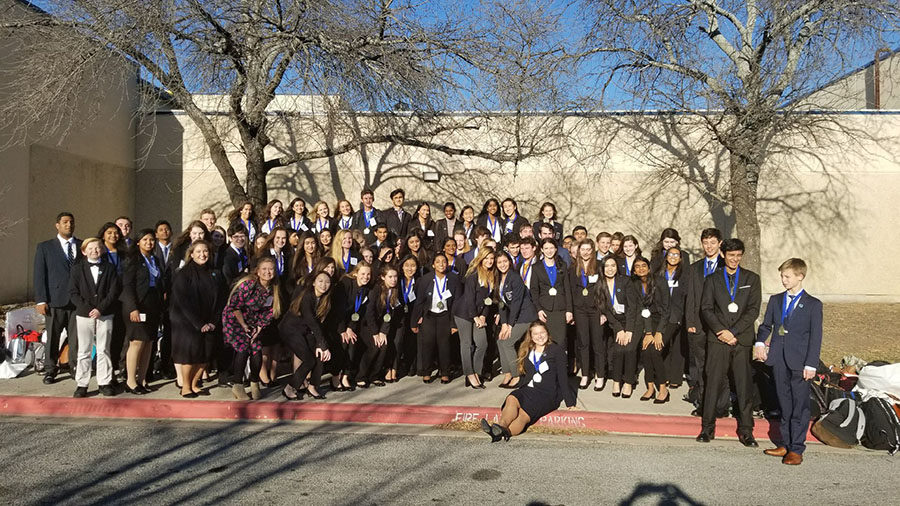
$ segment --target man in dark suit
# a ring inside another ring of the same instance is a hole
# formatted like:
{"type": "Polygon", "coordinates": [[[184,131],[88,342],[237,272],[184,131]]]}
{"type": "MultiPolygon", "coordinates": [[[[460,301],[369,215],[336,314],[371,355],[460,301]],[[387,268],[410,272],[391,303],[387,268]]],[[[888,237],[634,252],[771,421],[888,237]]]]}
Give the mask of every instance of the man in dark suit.
{"type": "Polygon", "coordinates": [[[69,212],[61,212],[57,217],[55,226],[57,231],[57,237],[38,244],[35,254],[34,269],[34,287],[37,312],[46,317],[47,338],[44,384],[51,384],[55,381],[60,343],[60,337],[63,329],[67,329],[69,368],[74,379],[78,343],[76,327],[75,306],[70,302],[69,283],[71,266],[81,258],[81,241],[74,237],[75,223],[73,214],[69,212]]]}
{"type": "Polygon", "coordinates": [[[707,380],[702,413],[702,430],[696,439],[700,442],[708,442],[715,437],[716,411],[716,400],[723,384],[728,381],[729,372],[733,375],[739,408],[737,433],[741,443],[748,447],[757,447],[758,443],[753,438],[751,352],[755,339],[754,323],[759,314],[761,302],[761,289],[759,277],[756,273],[740,267],[745,245],[738,239],[728,239],[723,244],[725,269],[719,274],[710,275],[705,281],[701,304],[701,314],[708,328],[706,366],[707,380]]]}
{"type": "Polygon", "coordinates": [[[815,377],[821,349],[823,312],[822,301],[804,292],[802,285],[808,267],[801,258],[790,258],[779,266],[782,284],[786,290],[770,297],[763,323],[759,327],[754,346],[754,358],[772,367],[781,413],[781,444],[776,448],[765,450],[766,455],[781,457],[784,464],[797,465],[801,464],[810,420],[810,381],[815,377]],[[771,343],[767,346],[766,341],[771,335],[771,343]]]}
{"type": "MultiPolygon", "coordinates": [[[[722,234],[717,228],[706,228],[701,233],[700,240],[705,256],[691,265],[692,275],[685,320],[688,339],[689,389],[686,399],[695,405],[694,415],[701,416],[702,406],[708,329],[701,318],[700,304],[705,279],[711,275],[719,273],[724,267],[724,260],[721,255],[722,234]]],[[[725,416],[730,406],[730,388],[724,383],[716,403],[717,416],[725,416]]]]}
{"type": "Polygon", "coordinates": [[[380,223],[384,223],[385,219],[380,211],[374,207],[374,195],[371,189],[366,188],[361,191],[361,204],[360,208],[353,216],[351,222],[351,228],[362,231],[367,245],[375,241],[374,233],[376,226],[380,223]]]}
{"type": "Polygon", "coordinates": [[[114,222],[121,232],[122,238],[126,245],[130,248],[134,245],[134,241],[131,237],[132,230],[133,226],[132,221],[129,217],[125,216],[119,216],[114,222]]]}
{"type": "Polygon", "coordinates": [[[412,218],[410,214],[403,209],[405,198],[405,191],[399,188],[392,191],[390,195],[393,205],[392,209],[384,211],[384,220],[393,236],[401,239],[405,238],[408,232],[409,224],[412,218]]]}
{"type": "Polygon", "coordinates": [[[230,239],[230,244],[224,254],[222,269],[223,277],[230,288],[235,281],[248,271],[249,265],[249,258],[246,248],[246,243],[248,239],[248,232],[245,226],[240,223],[235,223],[230,226],[228,232],[230,239]]]}

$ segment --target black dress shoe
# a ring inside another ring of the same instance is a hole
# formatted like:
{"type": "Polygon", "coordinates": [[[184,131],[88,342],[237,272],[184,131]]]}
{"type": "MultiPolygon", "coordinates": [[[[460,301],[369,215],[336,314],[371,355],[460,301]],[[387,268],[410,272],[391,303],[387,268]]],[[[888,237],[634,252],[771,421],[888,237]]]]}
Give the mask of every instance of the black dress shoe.
{"type": "Polygon", "coordinates": [[[200,390],[193,393],[195,393],[199,396],[211,396],[211,393],[207,390],[203,389],[205,390],[200,390]]]}
{"type": "Polygon", "coordinates": [[[371,385],[367,382],[357,382],[356,385],[357,388],[367,389],[371,385]]]}
{"type": "Polygon", "coordinates": [[[423,383],[429,384],[433,382],[435,379],[435,377],[423,377],[423,380],[422,378],[423,383]]]}
{"type": "Polygon", "coordinates": [[[621,392],[612,392],[612,396],[617,398],[621,396],[621,392]]]}
{"type": "Polygon", "coordinates": [[[655,404],[663,404],[669,401],[670,399],[670,392],[667,392],[666,396],[662,399],[654,399],[653,402],[655,404]]]}
{"type": "Polygon", "coordinates": [[[701,432],[696,438],[697,443],[698,442],[709,443],[715,437],[706,432],[701,432]]]}
{"type": "Polygon", "coordinates": [[[759,446],[752,434],[750,435],[740,435],[738,436],[740,443],[746,447],[752,448],[756,448],[759,446]]]}
{"type": "Polygon", "coordinates": [[[48,374],[44,376],[43,380],[43,384],[49,385],[54,383],[55,381],[55,374],[48,374]]]}
{"type": "Polygon", "coordinates": [[[115,396],[116,394],[115,388],[110,384],[111,385],[103,385],[99,387],[99,389],[100,393],[104,396],[109,396],[107,397],[115,396]]]}
{"type": "Polygon", "coordinates": [[[126,383],[124,386],[124,392],[134,395],[144,395],[149,392],[141,386],[139,385],[132,389],[126,383]]]}
{"type": "Polygon", "coordinates": [[[199,394],[195,392],[192,391],[192,392],[185,394],[186,393],[179,394],[182,396],[180,397],[191,399],[198,398],[199,396],[199,394]]]}
{"type": "Polygon", "coordinates": [[[590,383],[586,383],[588,384],[579,384],[579,389],[582,390],[587,390],[590,385],[590,383]]]}
{"type": "Polygon", "coordinates": [[[503,439],[507,441],[511,438],[511,434],[508,429],[501,426],[495,423],[496,424],[492,424],[492,434],[496,434],[498,431],[503,439]]]}
{"type": "Polygon", "coordinates": [[[86,398],[87,396],[87,387],[77,387],[73,395],[73,398],[86,398]]]}
{"type": "Polygon", "coordinates": [[[502,433],[496,433],[490,423],[485,419],[481,419],[481,427],[484,432],[491,436],[491,441],[492,443],[500,441],[502,438],[502,433]]]}
{"type": "Polygon", "coordinates": [[[314,395],[307,390],[307,394],[314,399],[321,400],[327,399],[326,398],[325,394],[319,393],[316,395],[314,395]]]}
{"type": "Polygon", "coordinates": [[[372,382],[373,385],[377,387],[385,387],[386,385],[386,383],[382,380],[376,380],[372,382]]]}

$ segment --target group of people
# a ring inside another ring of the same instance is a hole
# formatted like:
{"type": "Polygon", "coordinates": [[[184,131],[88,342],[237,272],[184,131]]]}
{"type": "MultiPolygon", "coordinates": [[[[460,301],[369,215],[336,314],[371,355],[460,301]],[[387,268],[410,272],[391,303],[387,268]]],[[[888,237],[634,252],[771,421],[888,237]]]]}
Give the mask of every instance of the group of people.
{"type": "MultiPolygon", "coordinates": [[[[740,267],[743,244],[711,227],[700,232],[703,257],[692,263],[676,229],[665,228],[647,256],[634,235],[601,232],[590,238],[584,225],[565,235],[553,202],[544,202],[534,222],[521,215],[514,199],[489,199],[480,209],[447,202],[436,220],[428,203],[419,203],[412,214],[405,209],[405,192],[399,188],[390,193],[392,208],[378,210],[371,190],[362,190],[357,211],[348,200],[338,201],[333,214],[327,202],[270,201],[260,213],[251,202],[242,203],[230,215],[227,229],[220,226],[215,212],[207,208],[176,237],[166,220],[133,234],[131,220],[124,216],[102,226],[95,238],[75,240],[73,214],[63,212],[57,217],[55,238],[39,244],[35,257],[35,292],[38,311],[46,315],[49,341],[44,383],[55,382],[61,331],[68,329],[69,361],[77,385],[74,397],[86,397],[92,366],[92,349],[96,347],[96,375],[101,395],[115,395],[118,376],[129,394],[148,394],[152,375],[173,374],[184,398],[208,394],[202,383],[216,371],[221,385],[230,385],[236,400],[256,399],[277,383],[279,364],[292,372],[281,390],[286,399],[323,398],[322,374],[329,373],[331,392],[383,386],[405,376],[419,375],[424,383],[448,383],[461,374],[467,388],[481,389],[498,374],[501,388],[516,389],[507,400],[500,425],[483,427],[494,439],[516,434],[563,402],[575,406],[575,389],[611,390],[612,397],[629,398],[638,386],[639,367],[645,372],[642,401],[665,403],[686,378],[703,423],[700,441],[714,438],[715,419],[730,404],[729,372],[738,398],[741,442],[755,446],[752,434],[750,359],[762,294],[758,275],[740,267]]],[[[788,329],[786,314],[769,328],[788,329]]],[[[789,270],[805,277],[805,265],[791,264],[789,270]]]]}

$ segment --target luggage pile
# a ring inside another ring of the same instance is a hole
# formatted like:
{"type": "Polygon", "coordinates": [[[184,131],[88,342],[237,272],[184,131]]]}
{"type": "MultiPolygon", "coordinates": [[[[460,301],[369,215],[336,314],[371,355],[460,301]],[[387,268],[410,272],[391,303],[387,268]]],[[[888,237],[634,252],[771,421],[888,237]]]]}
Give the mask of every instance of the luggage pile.
{"type": "Polygon", "coordinates": [[[883,362],[866,363],[855,357],[845,357],[840,372],[836,373],[822,367],[817,379],[812,386],[811,415],[818,419],[810,429],[814,436],[827,445],[845,448],[861,445],[869,449],[886,451],[892,455],[900,451],[900,363],[890,364],[883,362]]]}

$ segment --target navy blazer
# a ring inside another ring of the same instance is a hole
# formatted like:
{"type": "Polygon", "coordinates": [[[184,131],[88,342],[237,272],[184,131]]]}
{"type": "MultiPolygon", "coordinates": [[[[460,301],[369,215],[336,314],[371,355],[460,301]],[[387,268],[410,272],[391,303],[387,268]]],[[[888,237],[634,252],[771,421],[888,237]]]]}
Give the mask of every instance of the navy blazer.
{"type": "MultiPolygon", "coordinates": [[[[148,299],[150,293],[150,271],[141,253],[129,255],[125,262],[125,268],[122,280],[122,290],[120,298],[124,312],[129,313],[136,310],[147,313],[147,309],[154,310],[159,310],[161,301],[148,299]]],[[[159,274],[156,284],[157,294],[164,294],[167,290],[166,284],[167,280],[162,269],[161,260],[154,255],[159,274]]]]}
{"type": "Polygon", "coordinates": [[[543,311],[559,311],[572,312],[572,295],[569,286],[570,280],[567,266],[557,256],[555,265],[557,269],[556,284],[552,286],[543,260],[539,260],[531,266],[532,271],[530,286],[531,298],[538,312],[543,311]],[[548,295],[551,287],[556,288],[557,292],[555,296],[548,295]]]}
{"type": "Polygon", "coordinates": [[[488,286],[480,286],[477,271],[464,277],[463,288],[463,292],[461,296],[454,305],[453,316],[469,321],[473,321],[475,317],[480,316],[489,317],[494,304],[492,292],[488,286]],[[487,297],[492,299],[490,305],[484,304],[487,297]]]}
{"type": "Polygon", "coordinates": [[[805,367],[818,368],[823,332],[823,307],[822,302],[804,291],[784,325],[786,333],[783,337],[775,330],[780,327],[785,301],[785,292],[772,295],[769,300],[763,322],[759,327],[756,338],[756,343],[763,343],[771,335],[770,348],[766,362],[770,366],[785,364],[791,370],[801,370],[805,367]]]}
{"type": "Polygon", "coordinates": [[[640,289],[632,286],[631,278],[617,275],[615,279],[615,301],[625,306],[623,314],[616,314],[612,305],[611,297],[606,279],[602,279],[598,284],[597,294],[601,297],[600,306],[602,314],[607,317],[607,322],[614,333],[621,331],[629,331],[633,332],[636,326],[636,321],[641,312],[640,289]]]}
{"type": "MultiPolygon", "coordinates": [[[[70,265],[65,252],[61,246],[58,237],[54,236],[52,239],[39,243],[36,249],[34,263],[34,282],[35,302],[40,303],[46,303],[49,307],[58,308],[68,306],[70,302],[69,284],[70,276],[70,265]]],[[[81,251],[82,240],[74,239],[75,264],[83,258],[81,251]]]]}
{"type": "Polygon", "coordinates": [[[500,321],[501,324],[505,323],[514,326],[518,323],[530,323],[538,319],[537,312],[531,299],[531,295],[529,290],[522,279],[520,274],[515,270],[510,270],[500,293],[501,303],[499,307],[500,321]]]}
{"type": "Polygon", "coordinates": [[[741,268],[734,302],[738,305],[738,312],[734,313],[729,312],[727,308],[732,301],[726,288],[725,277],[727,270],[718,271],[713,275],[708,276],[704,282],[704,289],[701,301],[701,310],[703,318],[708,328],[708,341],[717,341],[717,333],[728,328],[738,340],[738,344],[744,346],[752,346],[754,341],[754,324],[759,315],[761,300],[761,288],[759,278],[757,274],[749,270],[741,268]]]}

